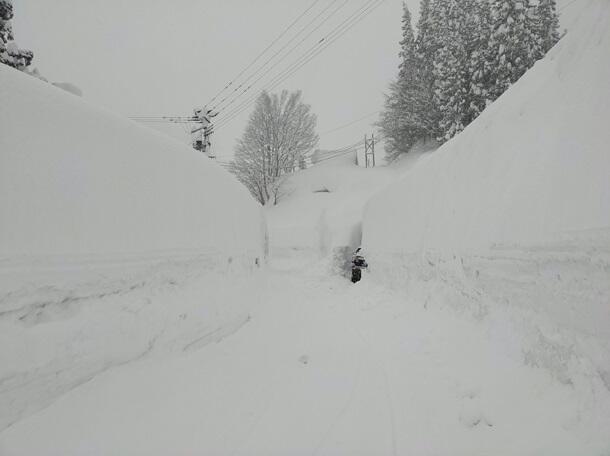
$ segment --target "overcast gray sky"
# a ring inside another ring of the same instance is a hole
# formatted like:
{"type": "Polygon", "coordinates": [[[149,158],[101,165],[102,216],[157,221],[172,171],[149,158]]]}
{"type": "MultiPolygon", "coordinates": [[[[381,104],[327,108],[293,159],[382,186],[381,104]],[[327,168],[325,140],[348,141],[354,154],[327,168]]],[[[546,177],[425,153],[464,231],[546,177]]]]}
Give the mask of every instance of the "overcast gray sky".
{"type": "MultiPolygon", "coordinates": [[[[34,64],[49,80],[73,82],[84,91],[86,99],[125,115],[189,115],[195,106],[204,104],[255,57],[304,10],[312,4],[311,0],[13,0],[15,11],[13,25],[17,42],[35,52],[34,64]]],[[[338,40],[273,91],[301,89],[305,100],[318,116],[318,132],[323,133],[379,110],[388,82],[396,75],[401,27],[402,0],[383,0],[379,6],[338,40]]],[[[369,0],[320,0],[273,49],[278,49],[327,6],[323,17],[336,10],[333,16],[260,83],[265,83],[339,24],[366,4],[369,0]]],[[[347,128],[321,135],[320,148],[335,148],[354,142],[372,130],[374,115],[347,128]]],[[[250,108],[220,130],[214,136],[216,152],[221,157],[231,155],[236,138],[242,134],[250,108]]],[[[170,133],[185,141],[189,140],[178,126],[173,126],[170,133]]],[[[415,14],[419,0],[409,0],[409,5],[415,14]]],[[[253,68],[263,64],[266,59],[262,58],[253,68]]]]}

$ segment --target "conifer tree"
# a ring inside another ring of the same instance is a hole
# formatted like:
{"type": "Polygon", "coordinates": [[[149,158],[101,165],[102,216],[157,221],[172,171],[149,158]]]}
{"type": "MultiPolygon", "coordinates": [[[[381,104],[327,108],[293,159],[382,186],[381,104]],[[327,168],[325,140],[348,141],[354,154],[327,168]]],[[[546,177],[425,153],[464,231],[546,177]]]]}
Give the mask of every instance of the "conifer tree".
{"type": "Polygon", "coordinates": [[[452,32],[452,26],[456,25],[450,23],[450,13],[454,0],[431,0],[428,21],[428,35],[426,41],[427,57],[431,66],[431,105],[433,116],[435,139],[443,141],[446,135],[446,127],[449,115],[447,106],[451,98],[451,92],[455,86],[458,75],[457,68],[453,67],[456,63],[453,59],[453,53],[458,50],[453,48],[449,34],[455,36],[452,32]]]}
{"type": "Polygon", "coordinates": [[[559,20],[556,5],[556,0],[540,0],[534,11],[535,31],[541,50],[541,57],[545,55],[560,39],[559,26],[559,20]]]}
{"type": "Polygon", "coordinates": [[[434,4],[433,15],[438,49],[434,57],[434,76],[435,82],[434,101],[440,112],[438,141],[443,141],[449,139],[465,128],[468,105],[467,100],[468,84],[469,80],[467,72],[468,64],[467,54],[463,35],[466,13],[457,0],[437,0],[434,4]]]}
{"type": "Polygon", "coordinates": [[[19,49],[12,39],[14,39],[10,20],[13,18],[13,9],[11,0],[0,0],[0,62],[24,71],[30,64],[33,58],[33,54],[30,50],[19,49]]]}
{"type": "Polygon", "coordinates": [[[385,109],[383,110],[379,124],[386,139],[386,151],[392,156],[409,150],[419,138],[425,135],[426,119],[421,114],[426,112],[426,103],[421,85],[420,76],[418,69],[418,61],[415,48],[415,38],[411,22],[411,16],[406,4],[403,4],[402,31],[399,72],[397,80],[390,87],[390,92],[386,97],[385,109]]]}
{"type": "Polygon", "coordinates": [[[404,6],[399,78],[390,87],[380,123],[387,139],[388,148],[395,153],[407,151],[418,139],[433,137],[442,142],[456,135],[481,114],[486,107],[503,93],[559,40],[555,0],[421,0],[417,38],[413,36],[408,9],[404,6]]]}
{"type": "Polygon", "coordinates": [[[415,43],[416,60],[416,64],[420,86],[421,111],[418,116],[424,121],[424,136],[427,138],[435,138],[438,134],[438,124],[439,114],[434,103],[434,67],[433,65],[435,49],[435,43],[432,39],[433,35],[433,29],[431,21],[431,0],[421,0],[420,7],[420,14],[417,26],[417,35],[415,43]]]}
{"type": "Polygon", "coordinates": [[[492,15],[491,50],[494,60],[492,64],[493,73],[492,80],[492,94],[494,99],[500,96],[532,66],[536,59],[536,52],[532,45],[536,40],[532,24],[528,17],[529,4],[528,0],[493,0],[491,4],[492,15]]]}
{"type": "Polygon", "coordinates": [[[0,62],[5,63],[8,59],[7,46],[9,42],[13,40],[13,35],[10,21],[13,16],[12,4],[7,0],[0,0],[0,62]]]}
{"type": "Polygon", "coordinates": [[[416,141],[426,134],[428,120],[427,116],[428,104],[422,81],[422,76],[419,67],[419,61],[416,50],[415,36],[413,31],[409,9],[405,3],[403,6],[403,38],[401,42],[401,63],[399,67],[398,87],[400,95],[400,103],[402,107],[402,119],[411,139],[406,146],[410,148],[416,141]]]}
{"type": "Polygon", "coordinates": [[[473,121],[486,107],[493,100],[490,92],[491,84],[490,77],[491,73],[492,57],[489,46],[491,31],[491,12],[489,0],[464,0],[464,8],[467,21],[462,32],[468,58],[468,70],[469,78],[467,90],[467,101],[468,111],[465,121],[466,125],[473,121]]]}
{"type": "Polygon", "coordinates": [[[385,96],[385,100],[378,125],[384,138],[385,150],[386,154],[390,159],[394,159],[399,155],[408,151],[408,149],[405,145],[409,143],[409,139],[401,121],[402,111],[403,106],[398,82],[395,81],[390,84],[389,91],[385,96]]]}

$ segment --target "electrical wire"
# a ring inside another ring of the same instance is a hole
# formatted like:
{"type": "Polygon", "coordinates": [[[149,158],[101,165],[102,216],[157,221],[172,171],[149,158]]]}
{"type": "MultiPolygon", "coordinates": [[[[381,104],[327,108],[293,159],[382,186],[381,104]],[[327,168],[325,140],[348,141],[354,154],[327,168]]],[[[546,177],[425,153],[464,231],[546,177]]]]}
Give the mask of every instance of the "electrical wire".
{"type": "Polygon", "coordinates": [[[377,114],[381,111],[375,111],[355,120],[341,126],[328,130],[325,131],[319,134],[319,136],[323,136],[340,130],[348,127],[372,116],[373,115],[377,114]]]}
{"type": "MultiPolygon", "coordinates": [[[[376,8],[385,0],[366,0],[368,1],[340,24],[338,25],[319,41],[267,84],[262,90],[270,90],[278,85],[286,79],[330,45],[376,8]]],[[[248,106],[258,97],[258,93],[224,116],[231,116],[243,107],[248,106]]]]}
{"type": "Polygon", "coordinates": [[[261,52],[243,69],[222,89],[213,96],[211,100],[206,103],[206,106],[210,104],[216,100],[227,89],[231,86],[248,70],[275,44],[295,25],[298,21],[310,11],[320,0],[315,0],[291,23],[261,52]]]}
{"type": "MultiPolygon", "coordinates": [[[[311,56],[325,41],[331,38],[349,22],[354,19],[354,17],[368,7],[377,0],[367,0],[364,5],[359,8],[346,19],[329,32],[312,46],[267,83],[261,90],[265,90],[278,81],[281,77],[311,56]]],[[[231,115],[250,102],[258,97],[258,94],[256,94],[228,113],[225,114],[225,118],[231,115]]]]}
{"type": "MultiPolygon", "coordinates": [[[[384,0],[369,0],[362,8],[334,29],[307,52],[268,83],[263,90],[271,90],[288,78],[306,64],[334,43],[348,31],[367,16],[375,9],[382,4],[384,0]]],[[[235,108],[227,114],[217,124],[219,128],[230,122],[251,105],[259,97],[256,95],[235,108]]]]}
{"type": "Polygon", "coordinates": [[[312,34],[316,31],[340,9],[350,0],[345,0],[341,5],[327,16],[312,30],[302,39],[278,60],[270,69],[266,71],[253,82],[231,99],[228,104],[223,106],[224,102],[230,99],[232,95],[245,85],[254,77],[260,73],[271,61],[283,51],[297,38],[321,17],[329,8],[339,0],[333,0],[309,22],[302,28],[281,48],[277,51],[261,66],[236,88],[233,91],[230,95],[224,98],[217,104],[210,109],[215,111],[219,111],[228,107],[247,92],[267,74],[286,58],[312,34]]]}
{"type": "Polygon", "coordinates": [[[571,1],[563,6],[563,7],[558,10],[557,13],[559,13],[561,12],[571,5],[575,3],[576,3],[577,0],[573,0],[571,1]]]}

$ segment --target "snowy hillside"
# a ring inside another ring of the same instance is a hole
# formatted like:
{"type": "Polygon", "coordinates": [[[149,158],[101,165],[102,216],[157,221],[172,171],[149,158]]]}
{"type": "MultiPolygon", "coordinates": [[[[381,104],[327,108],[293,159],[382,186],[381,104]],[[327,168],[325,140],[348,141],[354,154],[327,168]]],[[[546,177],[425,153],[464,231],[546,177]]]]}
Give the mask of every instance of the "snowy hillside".
{"type": "MultiPolygon", "coordinates": [[[[573,415],[581,420],[598,414],[598,423],[610,423],[610,132],[608,125],[610,111],[610,2],[599,0],[584,1],[573,28],[551,52],[489,108],[461,134],[424,159],[398,181],[368,202],[363,223],[363,241],[378,280],[408,290],[410,296],[428,305],[454,308],[488,323],[499,318],[511,322],[511,333],[519,338],[524,363],[550,371],[555,378],[580,392],[583,409],[573,415]]],[[[569,424],[565,429],[582,429],[579,425],[569,424]]]]}
{"type": "Polygon", "coordinates": [[[250,271],[264,259],[265,224],[261,210],[242,186],[208,158],[153,131],[89,105],[74,95],[0,64],[0,308],[0,429],[45,405],[59,395],[104,370],[154,352],[179,351],[221,337],[247,321],[249,303],[240,297],[256,296],[250,271]]]}
{"type": "Polygon", "coordinates": [[[119,253],[174,249],[202,249],[214,247],[239,253],[252,248],[252,254],[260,253],[262,233],[256,221],[253,228],[244,226],[243,220],[260,220],[259,210],[247,193],[230,175],[202,155],[155,132],[92,107],[81,100],[3,65],[0,69],[0,93],[2,134],[0,138],[0,217],[3,221],[0,231],[0,255],[47,254],[119,253]],[[236,205],[232,207],[219,198],[221,194],[236,205]]]}
{"type": "Polygon", "coordinates": [[[586,12],[573,30],[543,59],[461,135],[430,156],[405,178],[370,203],[366,220],[367,244],[377,250],[401,249],[407,251],[426,249],[459,250],[488,247],[494,243],[515,243],[547,241],[560,238],[571,232],[610,227],[610,155],[607,150],[610,139],[607,120],[610,116],[610,42],[608,2],[589,0],[586,12]],[[404,217],[399,220],[394,219],[399,206],[404,217]]]}

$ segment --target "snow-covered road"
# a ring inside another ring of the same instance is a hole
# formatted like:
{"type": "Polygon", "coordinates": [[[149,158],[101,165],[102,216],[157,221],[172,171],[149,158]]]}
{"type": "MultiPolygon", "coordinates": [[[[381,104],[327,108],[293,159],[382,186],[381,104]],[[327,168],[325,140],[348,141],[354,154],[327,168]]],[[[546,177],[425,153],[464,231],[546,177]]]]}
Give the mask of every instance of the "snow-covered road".
{"type": "Polygon", "coordinates": [[[560,381],[549,370],[525,364],[519,339],[498,316],[477,314],[447,306],[418,302],[403,291],[380,286],[369,275],[357,285],[327,273],[325,264],[300,265],[296,259],[277,260],[262,277],[260,305],[253,306],[250,320],[232,335],[179,356],[150,358],[115,367],[65,394],[47,408],[15,424],[0,434],[0,455],[153,454],[309,455],[478,454],[512,455],[602,454],[610,449],[610,440],[602,426],[610,418],[608,396],[600,396],[592,378],[590,388],[560,381]]]}

